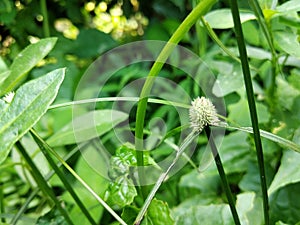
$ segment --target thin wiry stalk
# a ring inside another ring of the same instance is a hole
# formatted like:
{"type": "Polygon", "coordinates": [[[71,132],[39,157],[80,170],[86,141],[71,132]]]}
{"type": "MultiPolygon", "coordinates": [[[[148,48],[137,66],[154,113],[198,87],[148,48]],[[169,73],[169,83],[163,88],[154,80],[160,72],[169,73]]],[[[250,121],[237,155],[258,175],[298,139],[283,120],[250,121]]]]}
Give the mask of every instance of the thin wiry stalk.
{"type": "Polygon", "coordinates": [[[260,174],[261,185],[263,200],[264,215],[265,225],[269,225],[269,205],[266,179],[264,163],[264,158],[259,128],[258,121],[257,112],[255,102],[253,89],[248,60],[242,29],[239,13],[237,1],[235,0],[230,0],[230,4],[233,18],[236,37],[241,60],[242,64],[242,68],[244,77],[245,86],[247,94],[248,102],[252,124],[257,156],[260,174]]]}
{"type": "Polygon", "coordinates": [[[47,183],[37,167],[28,154],[21,143],[18,141],[17,143],[16,141],[16,146],[23,157],[31,169],[31,173],[37,183],[44,194],[54,202],[57,208],[61,214],[64,218],[67,223],[73,225],[73,223],[69,216],[69,215],[65,209],[63,208],[61,204],[56,197],[54,193],[52,188],[47,183]]]}
{"type": "MultiPolygon", "coordinates": [[[[61,164],[75,177],[77,181],[81,183],[92,196],[109,212],[119,223],[123,225],[127,225],[125,221],[106,203],[98,194],[94,192],[92,188],[73,170],[60,156],[60,155],[53,150],[42,138],[39,139],[47,149],[54,157],[58,159],[61,164]]],[[[37,138],[39,138],[38,135],[37,138]]]]}
{"type": "Polygon", "coordinates": [[[47,148],[45,147],[43,142],[40,141],[41,139],[37,133],[32,129],[30,132],[32,135],[35,141],[39,147],[41,151],[49,163],[50,165],[58,176],[61,181],[64,185],[66,189],[70,194],[73,198],[77,205],[90,223],[90,224],[95,225],[97,224],[93,218],[92,217],[88,210],[84,205],[81,200],[78,196],[69,182],[54,161],[50,155],[47,148]]]}
{"type": "Polygon", "coordinates": [[[236,225],[240,225],[241,224],[239,219],[235,205],[235,202],[233,198],[229,184],[225,173],[223,165],[216,146],[214,140],[214,136],[213,138],[211,130],[209,126],[206,126],[205,128],[205,132],[208,139],[209,144],[213,155],[218,172],[221,179],[222,184],[226,194],[227,198],[231,211],[234,221],[236,225]]]}

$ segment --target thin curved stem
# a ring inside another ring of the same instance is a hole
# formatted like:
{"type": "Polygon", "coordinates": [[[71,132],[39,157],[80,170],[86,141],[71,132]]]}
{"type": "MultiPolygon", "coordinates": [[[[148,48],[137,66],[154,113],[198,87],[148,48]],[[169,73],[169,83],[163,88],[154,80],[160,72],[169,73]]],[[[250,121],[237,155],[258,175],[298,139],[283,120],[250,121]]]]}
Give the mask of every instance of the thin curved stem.
{"type": "MultiPolygon", "coordinates": [[[[135,147],[136,151],[137,160],[137,164],[139,168],[138,173],[140,184],[143,184],[143,180],[145,177],[143,167],[144,162],[143,155],[143,133],[144,123],[148,98],[152,88],[155,78],[156,77],[174,48],[189,30],[196,22],[217,0],[207,0],[205,1],[201,1],[192,11],[180,25],[169,40],[160,53],[157,59],[153,65],[146,80],[142,90],[140,96],[137,108],[136,119],[135,147]]],[[[144,197],[146,196],[146,191],[143,185],[142,190],[144,197]]]]}

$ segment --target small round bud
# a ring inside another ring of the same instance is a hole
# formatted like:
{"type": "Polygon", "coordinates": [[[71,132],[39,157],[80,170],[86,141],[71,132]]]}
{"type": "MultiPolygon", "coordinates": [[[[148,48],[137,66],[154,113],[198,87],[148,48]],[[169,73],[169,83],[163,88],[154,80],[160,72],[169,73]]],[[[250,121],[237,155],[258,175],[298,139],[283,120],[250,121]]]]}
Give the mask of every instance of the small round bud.
{"type": "Polygon", "coordinates": [[[191,102],[192,105],[189,110],[189,115],[190,119],[191,127],[198,132],[201,132],[205,126],[210,125],[218,125],[220,121],[217,115],[215,107],[210,100],[204,97],[198,97],[191,102]]]}

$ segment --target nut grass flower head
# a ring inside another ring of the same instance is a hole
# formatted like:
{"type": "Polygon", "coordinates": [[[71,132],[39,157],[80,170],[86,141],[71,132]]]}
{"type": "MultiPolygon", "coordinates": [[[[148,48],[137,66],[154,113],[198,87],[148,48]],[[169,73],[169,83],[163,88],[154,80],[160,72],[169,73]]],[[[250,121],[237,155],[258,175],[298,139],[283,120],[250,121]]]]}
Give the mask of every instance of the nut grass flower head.
{"type": "Polygon", "coordinates": [[[215,107],[210,100],[204,97],[198,97],[191,102],[192,105],[189,110],[189,114],[191,126],[195,131],[200,132],[202,131],[205,126],[210,125],[218,125],[220,121],[217,115],[217,113],[215,107]]]}

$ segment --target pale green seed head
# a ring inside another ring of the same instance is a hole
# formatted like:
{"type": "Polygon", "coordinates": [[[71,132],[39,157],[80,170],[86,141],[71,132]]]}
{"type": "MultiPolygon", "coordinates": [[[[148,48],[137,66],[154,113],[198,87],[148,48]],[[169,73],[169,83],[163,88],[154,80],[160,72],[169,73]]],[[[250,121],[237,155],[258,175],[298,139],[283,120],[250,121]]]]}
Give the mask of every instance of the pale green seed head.
{"type": "Polygon", "coordinates": [[[191,102],[192,106],[190,107],[189,114],[191,127],[195,130],[199,132],[201,132],[205,126],[210,125],[218,125],[220,121],[217,115],[217,113],[215,107],[210,100],[204,97],[198,97],[191,102]]]}

